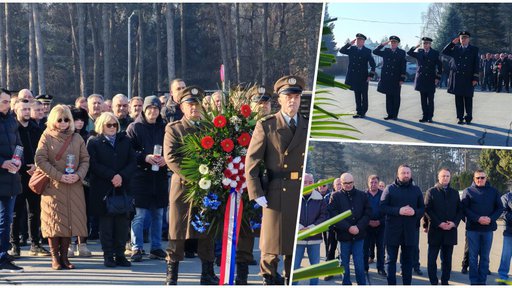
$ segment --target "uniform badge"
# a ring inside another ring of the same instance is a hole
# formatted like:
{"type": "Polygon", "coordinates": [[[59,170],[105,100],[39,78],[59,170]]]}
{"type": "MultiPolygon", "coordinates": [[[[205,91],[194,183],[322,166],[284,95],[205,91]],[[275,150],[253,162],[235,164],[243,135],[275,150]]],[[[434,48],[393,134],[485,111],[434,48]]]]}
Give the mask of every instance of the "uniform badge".
{"type": "Polygon", "coordinates": [[[259,89],[258,87],[258,93],[263,94],[265,93],[266,89],[264,87],[260,87],[259,89]]]}
{"type": "Polygon", "coordinates": [[[296,78],[290,78],[289,80],[288,78],[288,83],[291,85],[295,85],[297,82],[296,78]]]}
{"type": "Polygon", "coordinates": [[[199,89],[194,88],[192,89],[191,90],[191,94],[193,95],[197,95],[199,91],[197,90],[199,89]]]}

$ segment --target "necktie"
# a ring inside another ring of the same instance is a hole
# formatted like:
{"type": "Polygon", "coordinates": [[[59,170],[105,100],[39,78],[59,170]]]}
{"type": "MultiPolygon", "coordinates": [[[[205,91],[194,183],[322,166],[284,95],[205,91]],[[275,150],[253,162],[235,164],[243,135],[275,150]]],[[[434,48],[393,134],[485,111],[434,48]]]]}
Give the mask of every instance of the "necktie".
{"type": "Polygon", "coordinates": [[[295,133],[296,129],[296,124],[294,119],[292,117],[289,122],[289,126],[293,134],[295,133]]]}

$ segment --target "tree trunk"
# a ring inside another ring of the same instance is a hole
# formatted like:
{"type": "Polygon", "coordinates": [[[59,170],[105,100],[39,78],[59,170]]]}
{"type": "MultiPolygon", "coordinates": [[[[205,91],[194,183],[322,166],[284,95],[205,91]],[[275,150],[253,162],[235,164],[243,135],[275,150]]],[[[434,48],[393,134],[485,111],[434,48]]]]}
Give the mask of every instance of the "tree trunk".
{"type": "Polygon", "coordinates": [[[102,9],[102,30],[103,46],[104,74],[103,72],[104,78],[104,84],[103,95],[107,98],[111,98],[111,48],[111,43],[110,34],[111,30],[110,21],[111,17],[110,16],[110,4],[103,4],[102,9]]]}
{"type": "Polygon", "coordinates": [[[91,3],[89,7],[88,5],[89,18],[91,26],[92,43],[93,49],[93,93],[98,93],[99,85],[99,53],[98,34],[96,22],[98,19],[95,14],[94,8],[91,3]]]}
{"type": "Polygon", "coordinates": [[[74,15],[73,10],[74,12],[73,6],[75,4],[68,4],[68,8],[70,24],[71,34],[72,47],[71,51],[72,55],[72,59],[73,79],[74,79],[73,84],[74,88],[73,91],[74,93],[80,95],[80,77],[79,68],[77,64],[80,61],[77,59],[78,51],[78,43],[74,21],[75,16],[74,15]]]}
{"type": "Polygon", "coordinates": [[[229,80],[234,79],[233,74],[234,67],[233,62],[232,35],[232,31],[233,31],[232,27],[231,10],[231,3],[226,3],[225,6],[226,14],[225,18],[226,20],[225,27],[224,31],[225,31],[226,42],[227,54],[227,59],[229,67],[230,74],[228,78],[231,79],[229,80]]]}
{"type": "Polygon", "coordinates": [[[39,86],[39,90],[37,94],[46,94],[45,80],[44,73],[44,56],[42,36],[41,34],[40,19],[39,4],[33,3],[33,16],[34,24],[35,40],[37,60],[38,82],[39,86]]]}
{"type": "Polygon", "coordinates": [[[138,11],[139,15],[138,15],[139,20],[138,33],[138,40],[139,44],[138,55],[139,60],[138,63],[138,95],[143,97],[144,93],[143,85],[144,67],[144,45],[143,24],[143,11],[142,9],[138,11]]]}
{"type": "MultiPolygon", "coordinates": [[[[4,41],[5,37],[4,30],[4,24],[3,20],[0,19],[0,87],[5,87],[6,81],[6,73],[5,54],[4,41]]],[[[4,15],[4,6],[0,4],[0,15],[4,15]]]]}
{"type": "Polygon", "coordinates": [[[170,3],[166,3],[166,22],[167,44],[167,71],[169,87],[172,80],[176,78],[175,61],[175,51],[174,28],[174,4],[170,3]]]}
{"type": "Polygon", "coordinates": [[[179,78],[185,79],[186,77],[186,54],[187,56],[186,49],[186,37],[185,30],[186,32],[185,17],[185,5],[183,2],[180,6],[181,10],[180,11],[180,28],[181,48],[181,77],[179,78]]]}
{"type": "Polygon", "coordinates": [[[154,7],[156,22],[155,32],[156,36],[156,70],[156,82],[157,80],[156,86],[158,91],[162,91],[162,81],[161,77],[162,73],[162,60],[161,53],[162,55],[161,31],[161,8],[162,8],[160,4],[154,4],[154,7]]]}
{"type": "Polygon", "coordinates": [[[240,59],[241,42],[240,35],[240,13],[239,8],[240,4],[239,3],[235,3],[235,43],[236,69],[237,83],[241,83],[241,75],[240,64],[241,66],[240,59]]]}
{"type": "Polygon", "coordinates": [[[30,4],[29,9],[28,17],[29,27],[29,44],[28,42],[29,48],[29,85],[31,92],[35,93],[37,86],[37,82],[36,59],[36,53],[35,46],[34,31],[33,8],[30,4]]]}
{"type": "Polygon", "coordinates": [[[262,35],[262,43],[261,64],[261,68],[262,76],[261,83],[262,85],[266,85],[267,81],[267,56],[268,36],[268,32],[267,28],[268,16],[269,13],[268,8],[269,3],[264,3],[263,6],[263,14],[262,35]]]}
{"type": "Polygon", "coordinates": [[[87,92],[86,71],[87,73],[86,66],[86,56],[85,52],[86,48],[85,29],[86,24],[85,13],[85,9],[84,4],[77,4],[78,31],[78,50],[79,60],[80,82],[80,95],[86,97],[88,96],[87,92]]]}
{"type": "Polygon", "coordinates": [[[230,84],[230,77],[229,79],[230,71],[230,67],[228,58],[227,43],[225,34],[224,30],[224,26],[222,22],[222,17],[219,6],[223,4],[212,4],[215,14],[215,18],[217,26],[217,30],[220,42],[220,46],[222,58],[222,62],[224,65],[224,89],[228,88],[230,84]]]}
{"type": "Polygon", "coordinates": [[[6,62],[6,85],[7,89],[12,89],[13,83],[14,70],[13,53],[13,47],[12,43],[13,41],[11,31],[12,12],[10,10],[12,3],[5,3],[5,15],[4,13],[5,19],[5,40],[6,62]]]}

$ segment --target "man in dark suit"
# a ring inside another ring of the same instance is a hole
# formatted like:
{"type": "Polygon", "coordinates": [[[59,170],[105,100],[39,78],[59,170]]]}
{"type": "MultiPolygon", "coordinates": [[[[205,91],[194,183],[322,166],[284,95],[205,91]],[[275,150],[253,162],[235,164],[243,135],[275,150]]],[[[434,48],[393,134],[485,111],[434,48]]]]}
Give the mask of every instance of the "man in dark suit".
{"type": "Polygon", "coordinates": [[[441,264],[442,270],[441,281],[441,285],[447,285],[450,278],[453,248],[457,243],[457,228],[459,223],[463,216],[463,212],[458,191],[450,187],[451,174],[449,169],[443,168],[438,171],[438,183],[433,187],[426,191],[425,200],[425,214],[428,219],[428,265],[427,263],[429,280],[432,285],[438,285],[437,268],[436,260],[440,251],[441,253],[441,264]]]}
{"type": "Polygon", "coordinates": [[[370,50],[364,46],[365,40],[367,39],[365,35],[358,33],[355,39],[348,43],[340,49],[340,53],[345,54],[349,56],[349,64],[345,83],[351,86],[350,89],[354,91],[356,106],[356,114],[352,118],[364,118],[368,108],[368,84],[370,79],[374,77],[376,65],[370,50]],[[368,72],[368,64],[371,70],[372,71],[368,72]]]}
{"type": "Polygon", "coordinates": [[[472,112],[473,108],[473,102],[474,86],[478,83],[479,75],[479,49],[475,46],[469,45],[470,33],[466,31],[461,31],[458,37],[454,38],[449,44],[445,46],[441,53],[451,57],[450,65],[451,73],[450,71],[448,93],[455,95],[455,100],[458,122],[457,124],[462,125],[464,124],[464,119],[466,124],[470,124],[473,118],[472,112]],[[467,115],[463,115],[465,111],[467,115]]]}
{"type": "Polygon", "coordinates": [[[442,64],[439,56],[439,52],[431,48],[432,39],[428,37],[422,37],[422,49],[417,49],[421,46],[419,44],[415,47],[413,47],[406,53],[410,56],[417,59],[418,64],[415,79],[415,90],[420,91],[423,116],[418,122],[425,122],[432,123],[432,121],[434,110],[434,97],[435,89],[441,77],[442,69],[442,64]]]}
{"type": "Polygon", "coordinates": [[[380,82],[379,80],[377,91],[386,95],[386,110],[388,115],[383,119],[388,120],[397,120],[400,104],[400,100],[401,86],[406,78],[406,66],[405,51],[399,48],[400,38],[396,36],[390,36],[388,41],[383,43],[373,50],[373,54],[383,57],[383,62],[380,82]],[[381,49],[388,44],[392,46],[383,50],[381,49]]]}
{"type": "Polygon", "coordinates": [[[413,183],[411,168],[404,164],[399,166],[396,180],[384,189],[381,199],[381,210],[385,215],[385,227],[384,238],[387,254],[388,256],[386,260],[388,285],[396,285],[396,265],[399,246],[402,252],[401,260],[402,268],[402,277],[403,285],[410,285],[412,281],[412,263],[414,247],[419,246],[419,225],[417,225],[424,213],[424,201],[420,188],[413,183]]]}
{"type": "Polygon", "coordinates": [[[500,58],[496,61],[495,65],[497,69],[498,73],[498,80],[496,92],[498,93],[501,92],[503,84],[505,86],[505,90],[508,94],[509,92],[509,74],[511,70],[511,64],[508,59],[506,53],[500,53],[500,58]]]}
{"type": "Polygon", "coordinates": [[[486,53],[486,58],[483,62],[483,78],[482,91],[486,91],[486,90],[490,91],[492,90],[493,76],[493,67],[494,61],[492,58],[492,54],[490,53],[486,53]]]}

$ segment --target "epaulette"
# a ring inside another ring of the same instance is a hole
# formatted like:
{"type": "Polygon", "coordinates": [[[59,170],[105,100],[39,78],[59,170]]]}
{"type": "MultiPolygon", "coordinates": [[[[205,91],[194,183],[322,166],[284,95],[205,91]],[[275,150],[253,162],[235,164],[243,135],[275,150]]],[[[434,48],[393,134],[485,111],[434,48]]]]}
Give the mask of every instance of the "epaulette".
{"type": "Polygon", "coordinates": [[[275,118],[275,114],[270,114],[272,115],[268,115],[260,119],[260,121],[264,122],[265,121],[269,119],[275,118]]]}
{"type": "Polygon", "coordinates": [[[171,123],[168,124],[171,126],[173,126],[178,124],[181,123],[181,120],[177,120],[171,123]]]}
{"type": "Polygon", "coordinates": [[[308,115],[301,114],[302,118],[307,119],[309,119],[308,115]]]}

